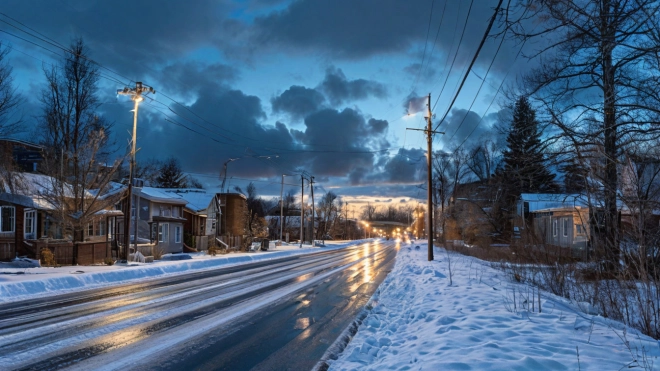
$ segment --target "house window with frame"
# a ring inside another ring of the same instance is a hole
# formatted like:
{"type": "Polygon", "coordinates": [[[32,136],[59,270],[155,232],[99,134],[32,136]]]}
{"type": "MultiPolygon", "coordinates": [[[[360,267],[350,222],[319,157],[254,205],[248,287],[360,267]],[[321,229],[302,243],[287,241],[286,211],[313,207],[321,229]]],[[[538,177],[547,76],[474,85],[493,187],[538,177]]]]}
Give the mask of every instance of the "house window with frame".
{"type": "Polygon", "coordinates": [[[170,217],[172,213],[172,209],[170,205],[164,205],[160,206],[160,216],[166,217],[170,217]]]}
{"type": "Polygon", "coordinates": [[[0,232],[15,232],[15,207],[11,206],[2,206],[0,209],[0,232]]]}
{"type": "Polygon", "coordinates": [[[90,223],[88,223],[88,229],[87,233],[88,237],[97,236],[104,236],[106,232],[106,224],[105,220],[101,219],[100,220],[94,221],[90,223]]]}
{"type": "Polygon", "coordinates": [[[158,240],[160,243],[164,243],[168,242],[169,236],[169,224],[167,223],[163,223],[158,225],[158,240]]]}
{"type": "Polygon", "coordinates": [[[553,237],[556,237],[557,235],[557,220],[555,219],[553,220],[552,221],[552,233],[553,237]]]}
{"type": "Polygon", "coordinates": [[[176,226],[174,229],[175,239],[174,243],[181,243],[181,226],[176,226]]]}
{"type": "Polygon", "coordinates": [[[36,239],[36,223],[37,219],[36,210],[27,210],[24,214],[24,219],[25,223],[24,228],[24,239],[36,239]]]}
{"type": "Polygon", "coordinates": [[[578,224],[577,226],[576,224],[576,234],[581,235],[585,233],[584,227],[582,225],[578,224]]]}
{"type": "Polygon", "coordinates": [[[563,218],[563,235],[564,237],[568,237],[568,226],[569,228],[568,218],[563,218]]]}

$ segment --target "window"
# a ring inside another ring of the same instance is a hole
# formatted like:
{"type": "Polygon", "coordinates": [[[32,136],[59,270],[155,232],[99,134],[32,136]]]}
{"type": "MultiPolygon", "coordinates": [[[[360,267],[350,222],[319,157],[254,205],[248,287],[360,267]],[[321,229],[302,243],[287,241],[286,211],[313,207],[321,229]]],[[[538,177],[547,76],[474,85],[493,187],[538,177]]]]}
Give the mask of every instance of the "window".
{"type": "Polygon", "coordinates": [[[167,243],[169,239],[169,224],[167,223],[162,223],[164,224],[159,224],[158,235],[158,241],[161,242],[167,243]]]}
{"type": "Polygon", "coordinates": [[[576,234],[580,235],[583,234],[584,234],[584,229],[582,225],[576,225],[576,234]]]}
{"type": "Polygon", "coordinates": [[[181,215],[181,211],[179,206],[174,206],[172,210],[173,212],[173,216],[176,217],[180,217],[181,215]]]}
{"type": "Polygon", "coordinates": [[[24,216],[25,225],[24,228],[24,239],[36,239],[36,210],[30,210],[29,211],[25,211],[24,216]]]}
{"type": "Polygon", "coordinates": [[[87,232],[88,237],[95,236],[104,236],[106,233],[106,224],[105,220],[101,219],[88,224],[87,227],[88,231],[87,232]]]}
{"type": "Polygon", "coordinates": [[[174,229],[175,239],[175,243],[181,243],[181,226],[176,226],[174,229]]]}
{"type": "Polygon", "coordinates": [[[568,218],[564,218],[562,219],[563,223],[563,236],[566,237],[568,236],[568,226],[569,228],[568,218]]]}
{"type": "Polygon", "coordinates": [[[555,219],[556,220],[552,220],[552,233],[553,237],[557,236],[557,220],[555,219]]]}
{"type": "Polygon", "coordinates": [[[169,205],[163,205],[165,206],[160,206],[160,216],[169,217],[170,217],[172,212],[171,210],[171,206],[169,205]]]}
{"type": "Polygon", "coordinates": [[[15,232],[15,208],[12,206],[2,206],[0,209],[0,232],[15,232]]]}

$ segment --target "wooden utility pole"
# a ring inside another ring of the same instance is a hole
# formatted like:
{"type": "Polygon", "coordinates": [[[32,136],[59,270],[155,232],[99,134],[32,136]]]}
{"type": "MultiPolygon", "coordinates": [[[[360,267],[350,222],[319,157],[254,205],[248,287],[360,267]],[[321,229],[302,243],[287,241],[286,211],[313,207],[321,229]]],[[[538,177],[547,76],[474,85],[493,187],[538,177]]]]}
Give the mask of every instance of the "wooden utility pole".
{"type": "Polygon", "coordinates": [[[313,188],[314,180],[314,176],[310,176],[310,187],[312,202],[312,219],[311,223],[312,235],[311,233],[312,247],[316,246],[315,245],[315,241],[314,243],[315,237],[315,212],[314,195],[313,188]]]}
{"type": "Polygon", "coordinates": [[[431,110],[430,104],[431,100],[431,95],[429,92],[427,106],[427,115],[425,118],[427,121],[427,128],[426,130],[411,128],[407,128],[407,130],[412,130],[423,131],[427,136],[427,216],[428,228],[427,226],[428,242],[428,261],[432,261],[434,259],[433,250],[433,240],[434,236],[433,231],[433,212],[432,193],[433,189],[432,184],[432,146],[433,134],[437,133],[440,134],[444,134],[444,132],[437,132],[432,130],[432,120],[433,116],[431,110]]]}
{"type": "MultiPolygon", "coordinates": [[[[140,82],[136,82],[136,86],[132,88],[127,87],[117,90],[117,95],[129,95],[134,102],[134,115],[132,137],[132,146],[131,153],[130,170],[128,188],[127,207],[124,216],[124,241],[125,250],[124,257],[128,263],[130,236],[130,226],[132,206],[133,188],[136,157],[136,134],[138,111],[139,103],[144,99],[142,93],[151,93],[155,94],[155,90],[151,87],[145,85],[140,82]]],[[[135,217],[134,236],[135,250],[137,253],[137,246],[139,209],[139,205],[135,205],[135,217]]]]}
{"type": "Polygon", "coordinates": [[[304,214],[304,202],[303,204],[304,196],[304,177],[301,173],[301,214],[300,225],[301,223],[300,230],[300,248],[302,248],[303,242],[303,234],[304,214]]]}

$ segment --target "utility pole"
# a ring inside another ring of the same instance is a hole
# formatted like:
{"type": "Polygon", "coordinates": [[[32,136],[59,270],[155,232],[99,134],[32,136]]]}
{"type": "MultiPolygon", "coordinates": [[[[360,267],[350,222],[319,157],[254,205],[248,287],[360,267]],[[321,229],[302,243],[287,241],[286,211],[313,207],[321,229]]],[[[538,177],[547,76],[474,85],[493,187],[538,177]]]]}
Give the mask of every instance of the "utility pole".
{"type": "Polygon", "coordinates": [[[282,174],[281,194],[280,201],[281,207],[280,226],[280,235],[279,239],[280,245],[282,245],[283,225],[283,190],[284,180],[285,174],[282,174]]]}
{"type": "Polygon", "coordinates": [[[433,134],[437,133],[440,134],[444,134],[444,132],[437,132],[432,130],[432,120],[433,116],[431,110],[430,104],[431,100],[431,95],[429,92],[427,106],[427,116],[424,118],[427,119],[427,128],[426,130],[411,128],[407,128],[407,130],[411,130],[424,131],[427,136],[427,211],[428,219],[427,217],[428,225],[428,261],[432,261],[434,259],[433,252],[433,240],[434,236],[433,231],[433,215],[432,192],[432,146],[433,134]]]}
{"type": "Polygon", "coordinates": [[[349,239],[348,226],[348,202],[346,202],[345,215],[345,239],[347,240],[349,239]]]}
{"type": "MultiPolygon", "coordinates": [[[[153,88],[143,84],[141,82],[137,82],[134,88],[127,87],[117,90],[117,95],[129,95],[134,102],[134,115],[132,135],[132,141],[131,158],[129,172],[128,194],[127,201],[127,207],[126,211],[129,216],[124,215],[124,233],[125,257],[128,262],[130,239],[130,225],[132,206],[132,190],[134,178],[136,151],[136,133],[139,103],[144,99],[142,95],[144,93],[151,93],[155,94],[156,92],[153,88]]],[[[137,230],[139,213],[138,210],[138,205],[136,205],[135,218],[135,227],[134,235],[135,249],[137,253],[137,230]]]]}
{"type": "Polygon", "coordinates": [[[303,204],[304,198],[304,177],[301,173],[301,214],[300,225],[301,223],[300,230],[300,248],[302,248],[303,242],[303,234],[304,214],[304,202],[303,204]]]}
{"type": "Polygon", "coordinates": [[[313,186],[314,182],[314,178],[312,175],[310,178],[310,187],[312,202],[312,247],[316,246],[315,245],[315,217],[315,208],[313,186]]]}

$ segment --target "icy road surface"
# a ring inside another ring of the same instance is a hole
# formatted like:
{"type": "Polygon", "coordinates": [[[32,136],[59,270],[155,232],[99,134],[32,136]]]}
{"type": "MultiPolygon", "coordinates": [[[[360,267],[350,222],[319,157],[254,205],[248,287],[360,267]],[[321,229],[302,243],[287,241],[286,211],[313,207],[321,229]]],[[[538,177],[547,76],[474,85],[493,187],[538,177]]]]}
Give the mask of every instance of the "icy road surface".
{"type": "Polygon", "coordinates": [[[67,368],[85,370],[167,369],[310,369],[369,299],[378,285],[392,268],[398,247],[394,242],[376,241],[346,248],[230,267],[177,275],[137,284],[128,284],[121,288],[102,288],[38,300],[8,303],[0,306],[0,370],[18,369],[43,370],[67,368]]]}

